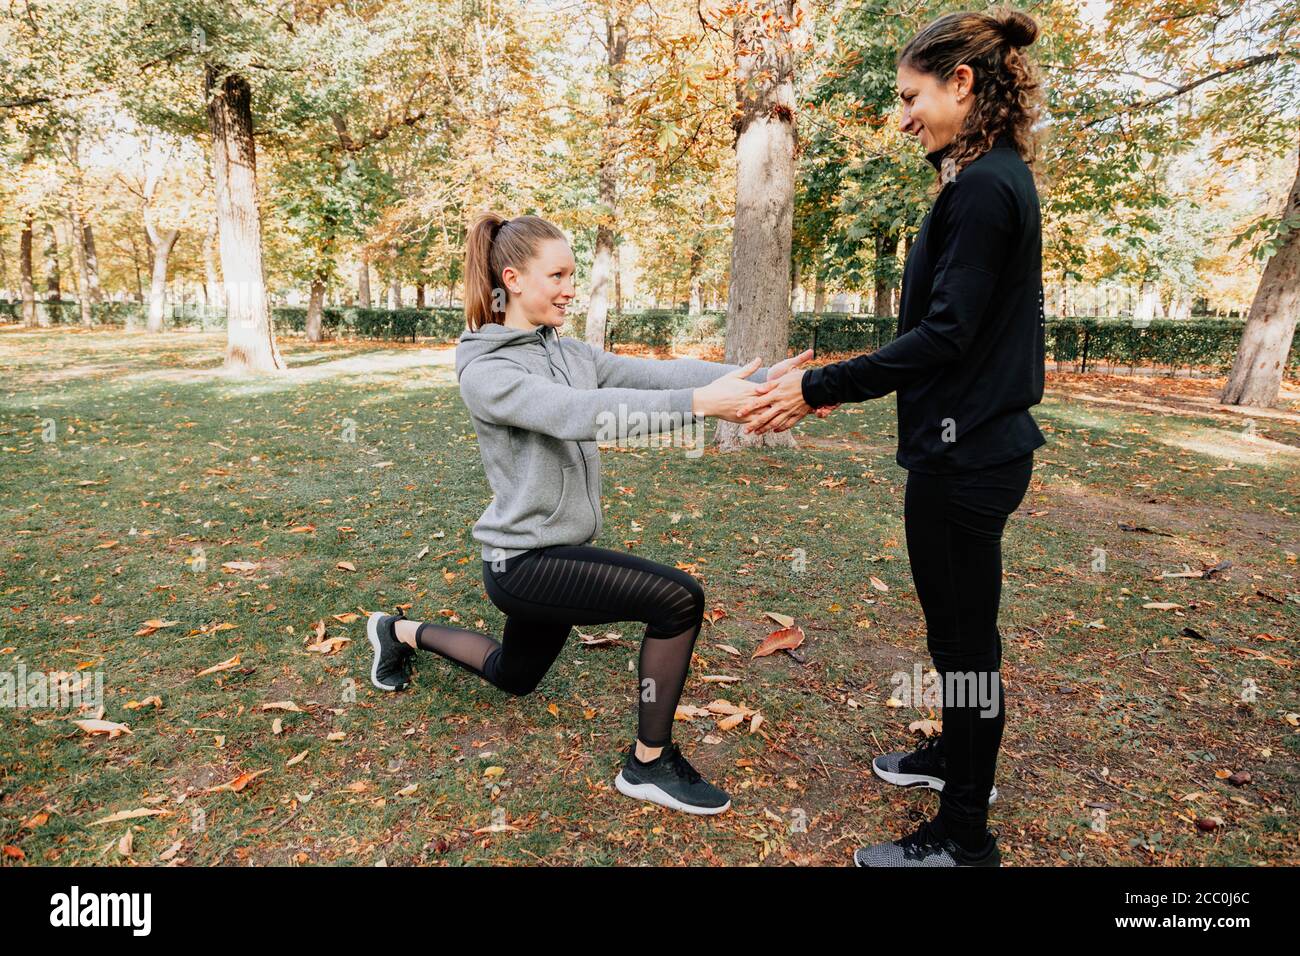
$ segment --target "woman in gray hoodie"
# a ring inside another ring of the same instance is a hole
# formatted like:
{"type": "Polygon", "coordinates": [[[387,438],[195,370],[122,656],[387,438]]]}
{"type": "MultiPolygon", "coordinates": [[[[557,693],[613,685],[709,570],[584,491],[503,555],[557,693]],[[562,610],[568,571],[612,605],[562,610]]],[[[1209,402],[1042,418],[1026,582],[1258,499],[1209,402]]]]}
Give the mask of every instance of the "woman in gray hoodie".
{"type": "Polygon", "coordinates": [[[462,397],[470,412],[493,500],[473,528],[481,547],[485,592],[507,617],[501,641],[477,632],[375,612],[368,621],[373,685],[386,692],[405,689],[416,648],[434,652],[514,695],[530,694],[553,663],[574,626],[634,621],[647,625],[640,652],[638,733],[614,785],[624,794],[693,814],[718,814],[731,806],[728,794],[704,780],[672,741],[673,721],[705,610],[704,590],[690,574],[632,554],[590,546],[602,526],[599,442],[672,434],[709,416],[743,422],[738,410],[756,395],[756,386],[808,361],[809,352],[760,370],[757,360],[742,368],[692,359],[656,360],[614,355],[574,338],[557,336],[574,295],[574,260],[565,237],[553,224],[532,215],[506,220],[491,214],[481,217],[468,232],[465,268],[467,329],[457,347],[456,366],[462,397]]]}

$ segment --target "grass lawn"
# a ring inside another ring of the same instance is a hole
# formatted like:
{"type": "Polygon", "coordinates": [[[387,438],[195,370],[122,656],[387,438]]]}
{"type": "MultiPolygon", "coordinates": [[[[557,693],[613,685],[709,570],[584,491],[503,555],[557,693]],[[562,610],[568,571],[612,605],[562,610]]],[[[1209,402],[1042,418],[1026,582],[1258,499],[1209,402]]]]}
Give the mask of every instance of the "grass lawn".
{"type": "MultiPolygon", "coordinates": [[[[403,605],[411,618],[441,617],[497,632],[502,617],[485,599],[471,526],[490,497],[446,347],[282,341],[289,373],[237,380],[220,376],[221,336],[0,329],[0,476],[4,499],[0,577],[0,671],[102,673],[104,719],[130,728],[114,737],[83,731],[69,710],[15,706],[0,711],[0,836],[4,864],[214,864],[846,864],[857,845],[901,834],[938,805],[935,794],[883,786],[869,771],[877,752],[911,746],[910,722],[938,714],[889,705],[892,674],[929,662],[903,540],[892,399],[860,405],[800,426],[797,451],[691,457],[679,448],[610,448],[604,455],[605,529],[598,543],[690,569],[703,581],[716,622],[704,625],[683,703],[702,706],[720,698],[761,712],[762,726],[720,729],[714,719],[679,720],[675,734],[699,769],[733,795],[733,810],[717,818],[692,818],[625,799],[611,785],[634,725],[636,626],[613,626],[618,641],[586,647],[575,637],[534,696],[514,699],[426,654],[410,692],[384,696],[370,687],[363,613],[403,605]],[[764,611],[792,615],[808,634],[799,656],[749,657],[774,625],[764,611]],[[133,809],[149,815],[98,822],[133,809]]],[[[1300,620],[1300,405],[1293,392],[1280,413],[1246,415],[1215,409],[1212,382],[1053,376],[1037,416],[1047,436],[1027,499],[1008,526],[1002,615],[1008,716],[992,816],[1008,864],[1271,864],[1300,862],[1300,702],[1296,670],[1300,620]],[[1232,562],[1208,578],[1160,574],[1232,562]]]]}

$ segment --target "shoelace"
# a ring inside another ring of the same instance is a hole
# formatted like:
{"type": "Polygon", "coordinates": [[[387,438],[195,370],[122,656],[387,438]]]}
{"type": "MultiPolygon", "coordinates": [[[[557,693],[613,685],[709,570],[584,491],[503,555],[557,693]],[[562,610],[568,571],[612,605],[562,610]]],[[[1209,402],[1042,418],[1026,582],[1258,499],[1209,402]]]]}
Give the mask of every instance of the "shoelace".
{"type": "Polygon", "coordinates": [[[702,780],[702,776],[687,760],[674,743],[671,747],[670,763],[674,771],[679,777],[683,777],[688,783],[693,784],[702,780]]]}
{"type": "Polygon", "coordinates": [[[896,844],[903,849],[905,857],[909,859],[922,859],[943,849],[942,845],[933,832],[930,824],[928,820],[921,824],[915,832],[898,840],[896,844]]]}

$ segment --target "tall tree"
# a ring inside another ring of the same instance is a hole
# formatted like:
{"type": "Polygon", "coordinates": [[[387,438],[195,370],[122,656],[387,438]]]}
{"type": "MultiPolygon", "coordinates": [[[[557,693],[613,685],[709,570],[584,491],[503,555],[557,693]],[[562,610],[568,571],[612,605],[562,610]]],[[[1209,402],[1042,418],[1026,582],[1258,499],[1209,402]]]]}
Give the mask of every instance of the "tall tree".
{"type": "MultiPolygon", "coordinates": [[[[756,4],[733,20],[735,50],[737,183],[725,351],[727,362],[743,364],[758,356],[767,365],[786,357],[789,330],[790,272],[794,187],[795,124],[794,109],[794,46],[791,34],[798,27],[794,0],[775,0],[756,4]]],[[[790,432],[748,435],[735,423],[719,422],[715,441],[725,451],[751,445],[793,446],[790,432]]]]}
{"type": "Polygon", "coordinates": [[[1276,402],[1300,314],[1300,168],[1298,170],[1270,244],[1266,248],[1267,262],[1253,301],[1239,348],[1221,398],[1224,403],[1252,406],[1268,407],[1276,402]]]}
{"type": "Polygon", "coordinates": [[[604,9],[606,62],[605,89],[606,112],[598,177],[600,213],[597,228],[586,319],[585,336],[588,343],[598,348],[604,348],[606,333],[606,320],[614,282],[614,253],[620,161],[622,116],[624,104],[623,73],[628,41],[627,12],[623,0],[609,0],[604,9]]]}

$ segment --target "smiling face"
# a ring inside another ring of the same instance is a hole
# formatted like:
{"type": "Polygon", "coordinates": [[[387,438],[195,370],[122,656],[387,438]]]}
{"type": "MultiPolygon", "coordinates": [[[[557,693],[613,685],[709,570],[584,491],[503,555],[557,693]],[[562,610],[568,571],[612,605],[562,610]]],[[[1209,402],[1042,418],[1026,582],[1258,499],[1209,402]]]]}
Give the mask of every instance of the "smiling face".
{"type": "Polygon", "coordinates": [[[559,329],[564,324],[568,307],[575,295],[574,277],[575,267],[574,258],[567,242],[561,239],[549,239],[539,244],[535,255],[521,268],[507,266],[502,272],[502,279],[510,294],[507,304],[505,325],[523,329],[544,325],[559,329]]]}
{"type": "Polygon", "coordinates": [[[898,67],[896,81],[902,108],[899,127],[902,132],[916,136],[927,154],[939,150],[951,143],[962,125],[973,104],[973,98],[970,94],[974,73],[968,65],[959,65],[949,79],[945,81],[932,74],[917,71],[905,63],[898,67]]]}

